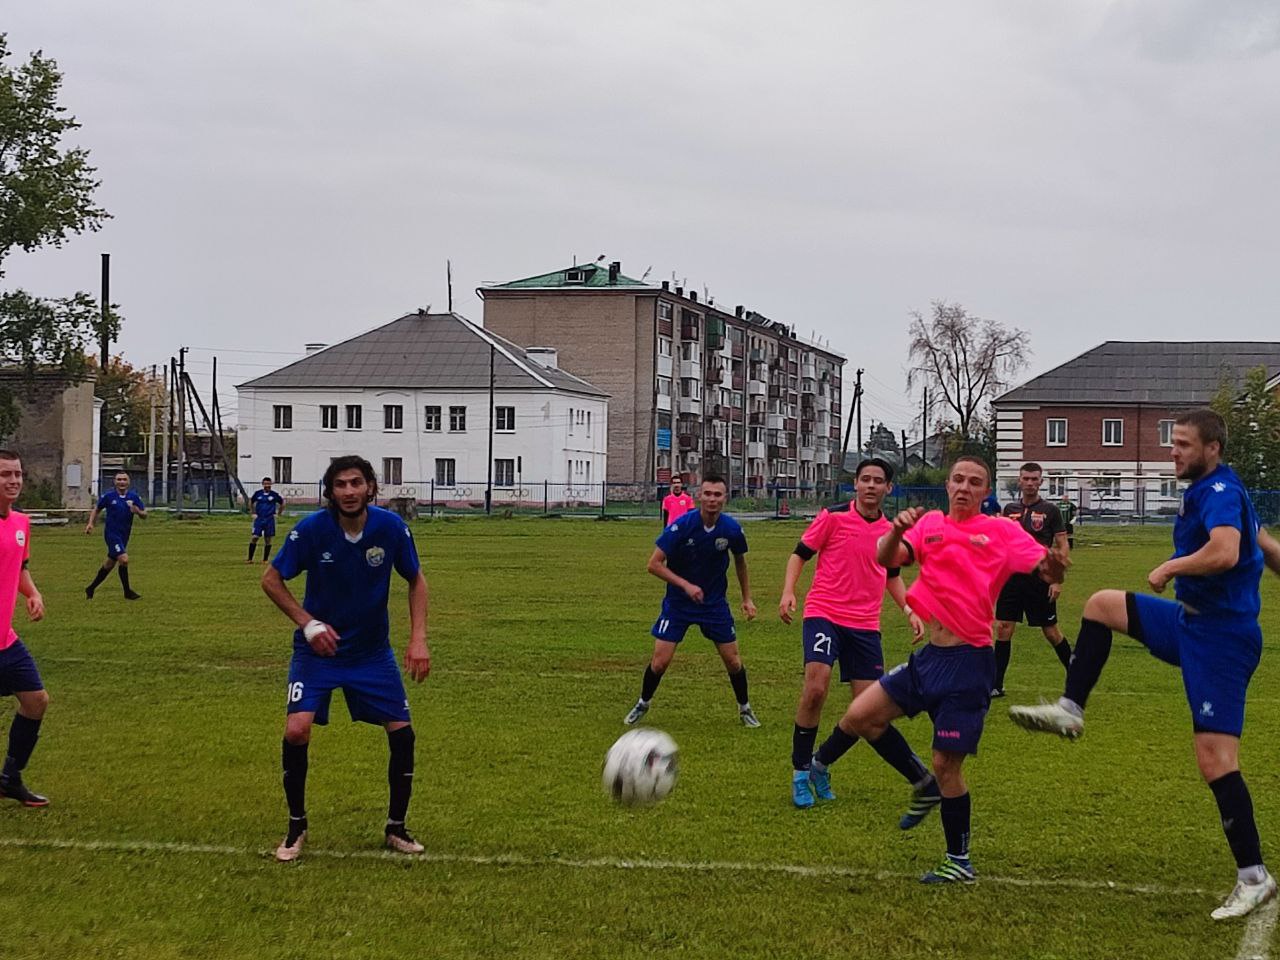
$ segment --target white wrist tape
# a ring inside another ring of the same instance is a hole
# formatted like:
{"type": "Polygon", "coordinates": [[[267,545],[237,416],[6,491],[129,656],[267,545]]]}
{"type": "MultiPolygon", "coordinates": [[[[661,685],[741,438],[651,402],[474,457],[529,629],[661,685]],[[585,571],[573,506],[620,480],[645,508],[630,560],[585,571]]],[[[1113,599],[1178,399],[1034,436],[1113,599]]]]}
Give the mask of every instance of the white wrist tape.
{"type": "Polygon", "coordinates": [[[316,619],[311,619],[303,628],[304,637],[309,641],[313,640],[324,633],[326,629],[326,624],[316,619]]]}

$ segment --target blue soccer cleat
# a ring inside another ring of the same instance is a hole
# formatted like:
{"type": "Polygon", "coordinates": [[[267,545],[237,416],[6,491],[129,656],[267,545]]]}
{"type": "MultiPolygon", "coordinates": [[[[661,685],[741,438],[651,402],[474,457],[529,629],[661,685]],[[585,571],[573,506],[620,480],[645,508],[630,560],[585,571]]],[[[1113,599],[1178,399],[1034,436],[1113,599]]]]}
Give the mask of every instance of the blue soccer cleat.
{"type": "Polygon", "coordinates": [[[809,772],[809,780],[814,793],[818,799],[826,801],[836,799],[830,785],[829,767],[822,765],[814,757],[809,772]]]}
{"type": "Polygon", "coordinates": [[[949,853],[946,858],[938,867],[924,874],[920,879],[921,883],[931,885],[954,883],[970,884],[975,883],[977,878],[975,869],[968,858],[961,859],[953,858],[949,853]]]}
{"type": "Polygon", "coordinates": [[[812,807],[816,801],[810,783],[810,776],[809,771],[799,770],[793,772],[792,789],[792,800],[795,807],[805,809],[812,807]]]}
{"type": "Polygon", "coordinates": [[[913,789],[912,799],[907,811],[900,817],[899,826],[901,830],[909,830],[919,825],[935,807],[941,803],[942,796],[935,780],[931,778],[924,786],[913,789]]]}

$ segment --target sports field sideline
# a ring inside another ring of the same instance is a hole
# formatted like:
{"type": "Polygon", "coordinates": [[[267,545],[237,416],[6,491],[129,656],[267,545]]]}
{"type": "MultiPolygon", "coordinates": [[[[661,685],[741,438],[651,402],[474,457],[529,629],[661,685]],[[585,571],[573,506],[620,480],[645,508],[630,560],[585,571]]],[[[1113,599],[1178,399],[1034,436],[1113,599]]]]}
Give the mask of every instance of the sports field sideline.
{"type": "MultiPolygon", "coordinates": [[[[704,640],[687,639],[646,720],[681,744],[681,782],[663,806],[643,812],[618,810],[600,792],[598,765],[636,694],[662,586],[643,571],[657,523],[525,519],[416,522],[414,528],[431,587],[432,678],[409,692],[418,732],[418,776],[410,823],[429,851],[420,861],[392,860],[378,852],[385,795],[385,747],[380,731],[346,722],[341,706],[312,744],[309,847],[303,862],[279,866],[268,857],[285,822],[278,763],[290,629],[256,585],[262,566],[243,563],[248,521],[212,518],[181,522],[157,516],[136,525],[130,549],[139,601],[126,604],[113,577],[90,603],[81,592],[99,562],[100,540],[70,528],[34,530],[32,567],[49,607],[45,623],[17,626],[39,660],[53,699],[29,780],[54,801],[43,811],[0,805],[0,861],[9,867],[0,913],[20,956],[610,956],[1141,957],[1262,955],[1275,909],[1245,923],[1211,925],[1208,914],[1230,887],[1234,869],[1190,752],[1189,717],[1177,674],[1119,637],[1080,743],[1031,738],[1005,719],[1006,704],[1059,693],[1061,667],[1036,630],[1019,629],[1004,702],[993,705],[980,755],[966,770],[975,792],[973,853],[982,881],[973,889],[922,889],[915,879],[944,849],[936,819],[905,835],[895,825],[907,797],[896,775],[861,745],[832,769],[837,801],[801,813],[788,803],[791,718],[800,679],[799,629],[779,623],[776,608],[784,562],[804,526],[796,521],[748,524],[753,592],[762,616],[739,630],[761,730],[743,730],[717,657],[704,640]]],[[[1280,816],[1273,744],[1280,729],[1280,579],[1263,580],[1265,654],[1253,684],[1242,761],[1253,791],[1265,852],[1275,858],[1280,816]]],[[[1082,530],[1062,603],[1064,630],[1073,638],[1083,598],[1102,585],[1142,590],[1147,571],[1169,553],[1167,528],[1082,530]]],[[[894,608],[884,612],[886,662],[906,659],[907,629],[894,608]]],[[[402,652],[406,617],[402,584],[393,593],[393,645],[402,652]]],[[[928,746],[925,721],[901,726],[918,751],[928,746]]],[[[826,731],[847,698],[835,689],[822,722],[826,731]]]]}

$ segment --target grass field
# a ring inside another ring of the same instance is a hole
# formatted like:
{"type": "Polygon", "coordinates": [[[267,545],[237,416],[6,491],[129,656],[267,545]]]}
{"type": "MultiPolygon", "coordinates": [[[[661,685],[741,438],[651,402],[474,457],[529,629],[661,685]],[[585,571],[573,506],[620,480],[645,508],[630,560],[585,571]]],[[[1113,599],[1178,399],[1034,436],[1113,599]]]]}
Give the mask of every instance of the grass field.
{"type": "MultiPolygon", "coordinates": [[[[300,863],[279,866],[269,857],[286,824],[278,764],[290,630],[257,586],[261,567],[243,564],[248,521],[153,519],[134,525],[132,579],[143,600],[126,604],[114,576],[89,603],[81,593],[102,555],[102,541],[73,529],[35,529],[32,566],[49,608],[45,622],[18,627],[40,664],[53,700],[27,781],[54,801],[41,811],[0,803],[1,914],[6,957],[652,957],[1237,957],[1246,924],[1212,924],[1207,917],[1235,879],[1211,795],[1197,777],[1179,675],[1120,638],[1078,744],[1030,736],[1006,721],[1006,704],[1058,693],[1062,668],[1037,631],[1019,630],[1009,677],[1010,699],[993,706],[980,754],[967,768],[974,799],[974,856],[982,882],[967,889],[923,889],[916,880],[944,851],[936,816],[909,834],[895,828],[907,794],[896,775],[861,744],[833,769],[838,800],[801,813],[789,806],[790,734],[801,673],[798,625],[784,628],[775,614],[783,567],[802,526],[764,521],[747,526],[758,621],[739,628],[761,730],[744,730],[714,650],[694,635],[684,645],[647,718],[681,744],[681,783],[661,807],[639,812],[615,808],[599,789],[599,763],[635,697],[662,589],[643,569],[656,528],[650,523],[527,519],[418,522],[415,530],[431,584],[432,677],[409,692],[418,734],[417,786],[409,824],[430,853],[417,861],[380,855],[386,752],[382,731],[347,722],[342,705],[311,745],[309,849],[300,863]]],[[[1280,734],[1280,579],[1264,581],[1265,658],[1254,681],[1243,758],[1267,852],[1276,855],[1280,804],[1273,745],[1280,734]]],[[[1061,610],[1070,637],[1086,594],[1102,585],[1137,589],[1168,549],[1168,530],[1083,531],[1061,610]]],[[[907,635],[898,613],[886,614],[886,662],[905,660],[907,635]]],[[[407,616],[402,583],[392,595],[394,644],[401,653],[407,616]]],[[[930,731],[925,718],[901,726],[922,754],[930,731]]],[[[848,699],[836,688],[823,720],[824,734],[848,699]]]]}

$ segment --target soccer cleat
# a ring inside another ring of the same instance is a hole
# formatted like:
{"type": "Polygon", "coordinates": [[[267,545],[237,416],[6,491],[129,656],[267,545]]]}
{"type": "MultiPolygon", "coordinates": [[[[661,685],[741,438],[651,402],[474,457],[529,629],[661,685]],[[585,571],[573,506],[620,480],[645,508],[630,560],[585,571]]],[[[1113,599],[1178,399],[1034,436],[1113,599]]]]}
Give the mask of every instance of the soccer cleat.
{"type": "Polygon", "coordinates": [[[815,802],[814,792],[811,788],[809,771],[799,770],[793,772],[792,789],[792,800],[795,807],[805,809],[813,806],[815,802]]]}
{"type": "Polygon", "coordinates": [[[907,811],[900,817],[899,826],[901,830],[909,830],[919,825],[926,817],[934,809],[941,803],[942,797],[935,780],[931,780],[925,786],[918,788],[913,788],[912,799],[907,811]]]}
{"type": "Polygon", "coordinates": [[[741,722],[745,727],[752,728],[757,728],[761,726],[760,722],[749,705],[740,708],[739,714],[741,722]]]}
{"type": "Polygon", "coordinates": [[[307,833],[306,829],[295,830],[292,824],[285,838],[275,850],[275,859],[279,862],[290,862],[298,858],[302,851],[307,833]]]}
{"type": "Polygon", "coordinates": [[[391,850],[399,853],[413,855],[420,854],[425,851],[425,847],[414,839],[407,831],[403,824],[397,825],[388,825],[385,830],[385,845],[391,850]]]}
{"type": "Polygon", "coordinates": [[[1083,731],[1083,717],[1065,708],[1059,703],[1043,703],[1033,706],[1014,706],[1009,709],[1009,718],[1016,724],[1028,730],[1052,733],[1068,739],[1075,739],[1081,736],[1083,731]]]}
{"type": "Polygon", "coordinates": [[[1277,892],[1277,882],[1269,873],[1261,883],[1239,882],[1221,906],[1210,913],[1213,920],[1220,920],[1244,916],[1275,897],[1277,892]]]}
{"type": "Polygon", "coordinates": [[[958,860],[948,855],[940,866],[924,874],[920,879],[921,883],[930,885],[953,883],[973,884],[977,878],[975,869],[969,859],[958,860]]]}
{"type": "Polygon", "coordinates": [[[638,700],[624,719],[624,724],[633,725],[639,721],[649,710],[649,703],[638,700]]]}
{"type": "Polygon", "coordinates": [[[830,778],[829,767],[819,765],[815,760],[810,764],[809,779],[814,793],[818,799],[826,801],[837,799],[830,786],[830,778]]]}
{"type": "Polygon", "coordinates": [[[993,699],[1003,698],[1006,694],[1002,687],[995,687],[991,690],[990,697],[993,699]]]}
{"type": "Polygon", "coordinates": [[[87,586],[84,591],[87,600],[92,600],[94,596],[95,590],[94,586],[87,586]]]}
{"type": "Polygon", "coordinates": [[[124,594],[125,600],[136,600],[141,599],[141,595],[133,591],[129,591],[124,594]]]}
{"type": "Polygon", "coordinates": [[[0,798],[8,798],[16,801],[24,806],[34,808],[47,806],[49,802],[48,798],[33,792],[25,785],[19,776],[0,777],[0,798]]]}

